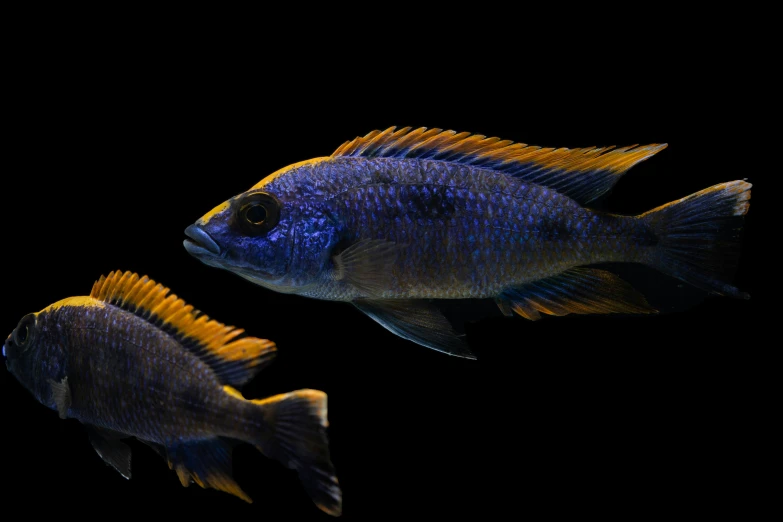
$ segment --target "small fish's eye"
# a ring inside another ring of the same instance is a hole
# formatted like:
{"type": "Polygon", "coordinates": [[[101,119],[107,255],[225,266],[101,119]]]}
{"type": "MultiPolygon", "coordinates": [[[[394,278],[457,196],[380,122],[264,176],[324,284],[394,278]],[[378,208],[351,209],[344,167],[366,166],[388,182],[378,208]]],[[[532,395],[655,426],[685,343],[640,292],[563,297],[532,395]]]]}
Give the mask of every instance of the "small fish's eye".
{"type": "Polygon", "coordinates": [[[29,344],[33,335],[35,322],[35,315],[28,315],[23,318],[13,333],[13,339],[16,345],[23,348],[29,344]]]}
{"type": "Polygon", "coordinates": [[[29,331],[29,326],[27,325],[22,325],[18,331],[17,332],[17,338],[18,344],[23,345],[26,341],[28,337],[29,331]]]}
{"type": "Polygon", "coordinates": [[[273,228],[279,220],[280,204],[278,200],[270,194],[262,192],[254,192],[243,195],[239,202],[237,220],[239,225],[246,234],[251,235],[259,235],[273,228]]]}

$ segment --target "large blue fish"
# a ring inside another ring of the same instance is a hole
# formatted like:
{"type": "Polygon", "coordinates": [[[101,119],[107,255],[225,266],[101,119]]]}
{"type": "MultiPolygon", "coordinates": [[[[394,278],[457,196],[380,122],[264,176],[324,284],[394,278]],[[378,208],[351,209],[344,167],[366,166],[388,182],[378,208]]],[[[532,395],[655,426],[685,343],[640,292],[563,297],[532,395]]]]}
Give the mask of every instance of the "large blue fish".
{"type": "Polygon", "coordinates": [[[87,426],[91,443],[99,455],[126,478],[131,478],[131,448],[120,439],[134,437],[163,454],[185,487],[194,482],[203,487],[215,488],[252,502],[231,476],[231,450],[236,442],[250,442],[266,455],[297,471],[307,492],[320,508],[333,516],[341,514],[341,493],[330,458],[326,433],[326,394],[316,390],[301,390],[259,400],[247,400],[233,387],[243,385],[272,360],[276,352],[273,342],[243,335],[243,331],[210,319],[149,278],[128,272],[114,272],[96,282],[90,296],[71,297],[23,317],[2,348],[9,371],[43,404],[59,412],[61,418],[75,418],[87,426]]]}
{"type": "Polygon", "coordinates": [[[406,339],[453,355],[472,357],[469,350],[434,304],[435,299],[494,298],[503,313],[535,320],[546,314],[654,313],[643,296],[615,275],[588,265],[607,262],[643,263],[710,292],[741,298],[749,297],[723,280],[719,274],[737,263],[741,219],[749,208],[750,184],[741,180],[722,183],[637,216],[623,216],[589,209],[589,203],[608,191],[629,168],[662,150],[666,145],[570,149],[543,148],[440,129],[388,128],[342,144],[331,156],[311,159],[281,169],[249,189],[214,208],[186,230],[185,249],[208,265],[232,271],[268,289],[322,299],[351,302],[387,329],[406,339]]]}

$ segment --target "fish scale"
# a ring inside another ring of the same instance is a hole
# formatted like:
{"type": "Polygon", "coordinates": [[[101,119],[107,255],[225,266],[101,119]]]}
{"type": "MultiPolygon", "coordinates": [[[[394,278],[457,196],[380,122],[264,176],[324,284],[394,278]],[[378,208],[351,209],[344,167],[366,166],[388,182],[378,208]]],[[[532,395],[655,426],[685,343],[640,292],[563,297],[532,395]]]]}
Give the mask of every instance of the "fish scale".
{"type": "MultiPolygon", "coordinates": [[[[504,288],[547,277],[574,266],[598,262],[632,260],[650,239],[648,235],[631,233],[639,228],[633,218],[596,213],[583,208],[565,196],[541,186],[507,178],[500,173],[432,161],[352,158],[303,166],[271,182],[267,188],[295,202],[303,195],[301,188],[307,180],[332,191],[334,220],[345,224],[355,238],[376,238],[413,246],[402,251],[393,271],[389,289],[378,297],[385,298],[482,298],[494,296],[504,288]],[[612,245],[604,239],[615,235],[620,241],[612,245]],[[434,189],[443,190],[447,197],[434,197],[434,189]],[[478,264],[479,270],[463,271],[472,264],[478,264]],[[453,278],[455,271],[468,277],[453,278]],[[440,211],[453,206],[454,212],[440,211]],[[435,199],[439,206],[427,205],[435,199]]],[[[305,295],[335,300],[353,300],[364,295],[332,281],[323,281],[324,287],[308,289],[305,295]]]]}
{"type": "Polygon", "coordinates": [[[543,315],[626,313],[655,313],[642,295],[611,272],[590,267],[601,262],[643,263],[710,292],[742,298],[748,297],[723,279],[737,265],[740,223],[749,206],[751,184],[740,180],[719,184],[638,216],[622,216],[590,209],[590,203],[610,190],[627,170],[664,149],[666,144],[621,147],[543,148],[483,136],[436,129],[388,128],[344,143],[330,156],[307,160],[282,168],[204,215],[186,230],[185,249],[208,265],[229,270],[267,289],[321,299],[350,302],[389,331],[430,348],[463,357],[473,357],[436,305],[438,299],[494,298],[502,312],[537,321],[543,315]]]}
{"type": "Polygon", "coordinates": [[[341,494],[328,451],[326,435],[326,394],[316,390],[300,390],[263,399],[247,400],[232,386],[240,386],[250,380],[276,353],[273,342],[243,335],[245,331],[211,320],[155,282],[132,272],[113,272],[98,279],[90,295],[64,299],[36,313],[26,315],[4,344],[8,370],[43,404],[57,411],[62,419],[76,419],[86,426],[90,441],[100,458],[127,478],[131,477],[131,448],[119,439],[135,437],[164,456],[185,487],[192,483],[224,491],[251,502],[231,476],[231,447],[238,442],[251,443],[266,455],[297,471],[307,492],[321,509],[335,516],[341,511],[341,494]]]}
{"type": "MultiPolygon", "coordinates": [[[[240,430],[242,426],[228,427],[222,413],[233,407],[213,372],[197,357],[182,349],[172,337],[138,317],[109,305],[85,317],[78,308],[61,308],[41,315],[39,319],[51,338],[68,332],[65,342],[73,348],[90,346],[105,347],[101,350],[70,349],[64,364],[64,374],[69,376],[73,405],[69,414],[84,423],[124,432],[158,443],[167,444],[178,438],[189,439],[198,438],[233,429],[240,430]]],[[[44,337],[42,341],[52,341],[44,337]]]]}

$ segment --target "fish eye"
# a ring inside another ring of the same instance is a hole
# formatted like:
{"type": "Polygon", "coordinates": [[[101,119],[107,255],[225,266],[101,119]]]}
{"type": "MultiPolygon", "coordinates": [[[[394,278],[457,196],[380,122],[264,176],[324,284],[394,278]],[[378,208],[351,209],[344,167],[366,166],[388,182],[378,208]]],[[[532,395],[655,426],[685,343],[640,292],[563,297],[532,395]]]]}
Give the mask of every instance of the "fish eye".
{"type": "Polygon", "coordinates": [[[266,220],[268,214],[266,209],[263,204],[256,204],[248,207],[245,212],[245,219],[251,224],[255,226],[259,226],[263,225],[266,220]]]}
{"type": "Polygon", "coordinates": [[[242,196],[239,202],[237,220],[239,225],[246,234],[251,235],[259,235],[273,228],[279,222],[280,203],[275,197],[270,194],[263,192],[252,192],[242,196]]]}
{"type": "Polygon", "coordinates": [[[14,342],[18,347],[23,348],[29,345],[34,333],[35,319],[35,315],[28,315],[23,318],[13,333],[13,338],[14,342]]]}

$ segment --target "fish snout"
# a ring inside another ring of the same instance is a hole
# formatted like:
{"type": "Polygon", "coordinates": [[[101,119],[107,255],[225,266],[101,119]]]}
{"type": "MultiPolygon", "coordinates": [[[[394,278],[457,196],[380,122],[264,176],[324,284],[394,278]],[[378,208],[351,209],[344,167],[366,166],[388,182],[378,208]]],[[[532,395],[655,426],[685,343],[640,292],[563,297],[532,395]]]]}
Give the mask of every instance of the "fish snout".
{"type": "Polygon", "coordinates": [[[11,335],[3,342],[2,354],[5,359],[5,366],[9,372],[13,372],[14,366],[14,357],[15,355],[12,350],[13,346],[12,345],[11,335]]]}
{"type": "Polygon", "coordinates": [[[188,226],[185,230],[185,235],[191,239],[186,239],[183,243],[186,250],[192,255],[199,257],[205,256],[209,257],[221,255],[221,248],[206,231],[196,224],[188,226]]]}
{"type": "Polygon", "coordinates": [[[10,333],[4,342],[3,341],[2,355],[7,358],[9,357],[9,344],[12,343],[12,339],[13,333],[11,333],[11,335],[10,333]]]}

